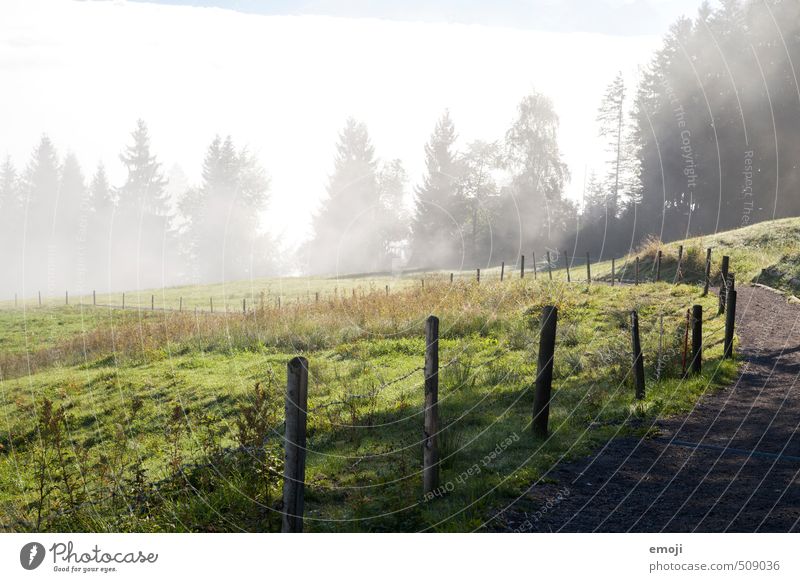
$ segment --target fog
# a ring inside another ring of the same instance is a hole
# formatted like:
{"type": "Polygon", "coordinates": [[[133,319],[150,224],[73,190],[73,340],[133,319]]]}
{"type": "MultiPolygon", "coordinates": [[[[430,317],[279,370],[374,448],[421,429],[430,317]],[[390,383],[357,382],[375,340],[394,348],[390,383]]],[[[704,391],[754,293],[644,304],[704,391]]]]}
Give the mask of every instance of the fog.
{"type": "Polygon", "coordinates": [[[223,10],[110,1],[9,0],[0,4],[0,65],[6,90],[0,92],[0,258],[7,267],[0,286],[2,297],[75,294],[308,273],[328,275],[424,268],[469,268],[517,261],[518,255],[551,250],[610,257],[652,234],[668,239],[738,226],[743,222],[796,214],[797,93],[791,62],[798,49],[791,3],[748,3],[747,11],[730,2],[678,24],[663,37],[546,32],[488,26],[315,16],[263,16],[223,10]],[[747,151],[761,192],[772,191],[746,212],[740,183],[747,151]],[[687,182],[682,126],[677,125],[671,102],[682,104],[691,135],[693,181],[687,182]],[[768,92],[774,109],[763,107],[768,92]]]}

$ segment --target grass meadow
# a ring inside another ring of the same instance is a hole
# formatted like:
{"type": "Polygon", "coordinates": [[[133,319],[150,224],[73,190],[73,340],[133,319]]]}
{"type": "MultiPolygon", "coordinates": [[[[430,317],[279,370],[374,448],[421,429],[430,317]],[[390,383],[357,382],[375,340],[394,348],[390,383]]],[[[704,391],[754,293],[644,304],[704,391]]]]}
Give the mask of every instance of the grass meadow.
{"type": "MultiPolygon", "coordinates": [[[[0,309],[0,528],[5,531],[279,531],[282,478],[282,426],[287,360],[300,353],[310,361],[306,506],[307,531],[470,531],[483,528],[492,514],[538,480],[547,480],[554,463],[586,454],[617,435],[649,436],[654,419],[689,409],[703,393],[732,380],[737,362],[721,360],[724,321],[717,313],[715,296],[701,297],[706,246],[714,247],[712,278],[717,281],[720,255],[728,254],[739,283],[761,279],[791,294],[800,283],[799,220],[786,220],[684,242],[683,281],[675,285],[678,245],[651,241],[639,248],[641,285],[610,285],[611,262],[592,264],[593,284],[586,284],[585,265],[572,265],[570,284],[563,268],[554,270],[552,281],[543,265],[521,280],[517,266],[508,264],[501,283],[498,268],[482,269],[480,284],[472,271],[456,273],[451,284],[448,272],[352,278],[298,278],[126,293],[126,307],[101,294],[92,308],[90,295],[59,300],[5,302],[0,309]],[[440,317],[441,492],[432,498],[422,497],[421,454],[423,398],[424,320],[430,313],[440,317]],[[558,305],[559,315],[549,439],[534,439],[531,423],[540,311],[547,304],[558,305]],[[705,307],[703,375],[683,378],[682,367],[687,308],[697,303],[705,307]],[[639,310],[647,381],[646,399],[635,401],[630,373],[629,311],[639,310]],[[663,251],[662,282],[651,282],[657,249],[663,251]],[[211,297],[219,308],[213,313],[205,306],[211,297]]],[[[633,255],[615,261],[617,278],[633,279],[633,255]]]]}
{"type": "Polygon", "coordinates": [[[635,287],[550,281],[541,277],[489,282],[435,280],[386,295],[383,291],[307,304],[288,305],[227,314],[155,312],[74,306],[3,312],[3,377],[0,386],[0,519],[5,530],[146,531],[274,531],[279,528],[282,463],[282,420],[286,362],[299,352],[310,360],[306,524],[309,531],[467,531],[481,527],[494,509],[546,474],[557,460],[586,454],[609,438],[622,434],[646,434],[652,418],[686,409],[705,391],[733,376],[736,364],[720,361],[722,331],[713,296],[700,299],[697,285],[645,284],[635,287]],[[442,483],[452,482],[477,464],[480,470],[438,498],[426,501],[421,494],[423,320],[431,312],[441,317],[440,392],[442,483]],[[540,307],[552,303],[560,307],[550,439],[536,441],[530,429],[540,307]],[[686,307],[699,300],[707,310],[704,376],[681,380],[680,362],[686,307]],[[640,313],[648,379],[647,399],[636,402],[631,388],[628,312],[635,307],[640,313]]]}

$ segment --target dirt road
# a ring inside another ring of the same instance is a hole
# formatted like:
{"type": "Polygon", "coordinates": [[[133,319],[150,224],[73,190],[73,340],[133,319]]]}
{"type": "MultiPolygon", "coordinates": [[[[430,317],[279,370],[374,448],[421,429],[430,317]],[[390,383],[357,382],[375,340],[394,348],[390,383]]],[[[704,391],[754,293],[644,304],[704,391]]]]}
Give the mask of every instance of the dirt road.
{"type": "Polygon", "coordinates": [[[614,439],[593,457],[555,467],[547,477],[558,482],[534,484],[527,493],[487,525],[491,530],[549,532],[695,532],[800,532],[800,306],[788,304],[782,296],[763,288],[742,286],[738,291],[737,323],[743,366],[735,384],[703,398],[688,415],[657,421],[658,437],[644,440],[630,438],[614,439]]]}

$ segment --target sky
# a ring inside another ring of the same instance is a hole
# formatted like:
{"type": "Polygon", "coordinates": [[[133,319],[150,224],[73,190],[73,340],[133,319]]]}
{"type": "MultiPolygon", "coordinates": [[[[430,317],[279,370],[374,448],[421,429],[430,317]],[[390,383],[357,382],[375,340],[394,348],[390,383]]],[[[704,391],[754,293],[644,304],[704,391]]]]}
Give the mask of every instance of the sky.
{"type": "Polygon", "coordinates": [[[476,24],[558,32],[590,32],[626,36],[635,36],[645,34],[661,34],[680,14],[693,14],[699,4],[698,0],[492,0],[406,0],[402,2],[377,0],[155,0],[162,4],[222,7],[253,14],[322,15],[345,17],[366,17],[407,21],[476,24]]]}
{"type": "Polygon", "coordinates": [[[271,177],[271,202],[263,217],[263,226],[292,246],[308,235],[311,214],[325,194],[325,186],[332,169],[336,137],[349,115],[367,123],[378,157],[402,159],[414,184],[420,182],[424,168],[423,147],[442,111],[449,108],[462,145],[476,139],[502,139],[523,96],[536,89],[552,98],[561,119],[560,145],[573,176],[566,194],[580,200],[585,168],[600,167],[602,156],[594,121],[603,90],[619,70],[632,82],[639,66],[646,64],[670,23],[682,13],[694,14],[693,2],[650,0],[541,0],[458,3],[411,0],[406,4],[382,2],[194,1],[176,0],[152,3],[117,0],[1,0],[0,13],[0,155],[9,154],[23,167],[42,133],[47,133],[62,153],[73,151],[89,174],[100,160],[118,184],[125,177],[117,156],[139,117],[149,123],[154,149],[167,170],[179,166],[191,183],[197,182],[205,150],[215,134],[229,135],[256,154],[271,177]]]}

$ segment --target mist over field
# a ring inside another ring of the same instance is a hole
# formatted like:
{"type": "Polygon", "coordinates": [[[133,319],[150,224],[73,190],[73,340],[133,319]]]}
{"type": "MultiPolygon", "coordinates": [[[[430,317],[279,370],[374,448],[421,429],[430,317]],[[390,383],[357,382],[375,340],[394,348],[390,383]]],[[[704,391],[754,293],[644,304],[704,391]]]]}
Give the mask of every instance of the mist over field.
{"type": "Polygon", "coordinates": [[[0,252],[7,271],[0,286],[3,297],[75,294],[249,279],[275,275],[393,272],[416,268],[469,269],[514,261],[524,252],[592,253],[601,259],[627,250],[651,236],[669,240],[798,213],[796,156],[800,98],[791,59],[798,51],[797,6],[791,2],[705,4],[658,36],[642,21],[667,23],[664,2],[645,9],[612,2],[603,6],[609,16],[565,30],[562,8],[547,10],[538,29],[526,18],[515,24],[499,9],[483,20],[474,6],[452,18],[409,5],[406,19],[375,7],[364,17],[327,5],[286,10],[242,3],[241,10],[114,1],[9,0],[0,7],[0,67],[7,90],[0,95],[0,252]],[[630,24],[620,33],[610,21],[625,14],[630,24]]]}

